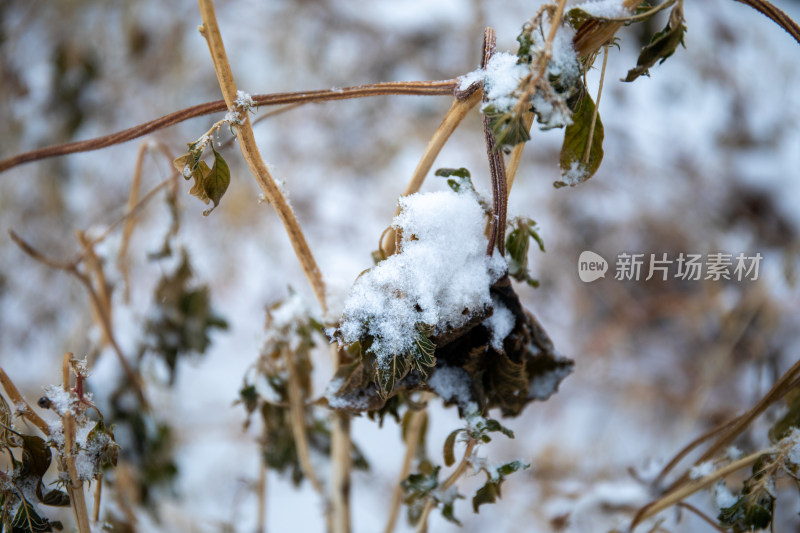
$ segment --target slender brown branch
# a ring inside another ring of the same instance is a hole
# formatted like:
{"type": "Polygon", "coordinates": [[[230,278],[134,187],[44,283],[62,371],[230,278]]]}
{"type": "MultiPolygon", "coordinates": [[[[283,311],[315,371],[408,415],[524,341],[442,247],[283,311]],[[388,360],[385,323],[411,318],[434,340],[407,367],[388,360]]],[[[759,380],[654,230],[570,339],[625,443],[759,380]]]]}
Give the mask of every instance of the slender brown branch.
{"type": "Polygon", "coordinates": [[[99,324],[104,337],[108,339],[122,366],[125,373],[135,390],[144,409],[148,408],[148,403],[144,394],[143,385],[141,378],[136,370],[132,367],[123,353],[114,335],[110,317],[103,311],[104,307],[100,297],[95,289],[89,276],[79,270],[77,262],[61,262],[50,259],[22,239],[11,230],[9,230],[10,237],[23,251],[34,259],[52,268],[62,270],[75,276],[84,286],[89,294],[90,304],[96,317],[99,318],[99,324]]]}
{"type": "Polygon", "coordinates": [[[662,469],[653,482],[653,486],[658,486],[667,474],[679,464],[682,459],[688,455],[691,451],[704,442],[711,438],[732,427],[742,416],[739,416],[715,427],[693,440],[675,455],[662,469]]]}
{"type": "MultiPolygon", "coordinates": [[[[412,413],[406,433],[405,442],[405,451],[398,482],[395,485],[391,500],[389,514],[385,528],[385,533],[392,533],[394,530],[402,501],[403,491],[401,483],[407,478],[410,472],[412,461],[417,452],[421,433],[427,414],[426,409],[421,409],[412,413]]],[[[422,392],[419,398],[419,403],[425,404],[433,396],[428,392],[422,392]]]]}
{"type": "MultiPolygon", "coordinates": [[[[780,399],[797,386],[797,380],[800,375],[800,361],[798,361],[785,373],[781,376],[773,387],[748,411],[743,415],[735,419],[731,425],[694,463],[698,464],[713,458],[724,448],[729,445],[759,416],[774,403],[780,399]]],[[[686,482],[689,474],[685,474],[669,486],[668,490],[672,490],[686,482]]]]}
{"type": "Polygon", "coordinates": [[[641,508],[632,521],[630,526],[629,531],[633,531],[638,524],[645,520],[674,505],[695,493],[709,486],[728,475],[741,469],[752,465],[763,455],[771,451],[771,447],[751,454],[732,463],[700,479],[679,487],[641,508]]]}
{"type": "MultiPolygon", "coordinates": [[[[507,191],[507,196],[509,195],[514,183],[524,150],[527,145],[530,141],[516,144],[512,150],[512,151],[506,171],[507,191]]],[[[526,112],[523,117],[523,123],[526,131],[530,131],[535,117],[534,113],[526,112]]]]}
{"type": "Polygon", "coordinates": [[[303,400],[300,389],[300,385],[292,353],[289,349],[282,351],[288,375],[288,387],[291,425],[298,458],[304,473],[317,493],[324,494],[324,489],[318,479],[311,463],[305,419],[305,412],[303,400]]]}
{"type": "MultiPolygon", "coordinates": [[[[25,163],[75,153],[96,150],[126,142],[194,118],[227,111],[229,107],[223,99],[189,107],[119,132],[91,139],[55,145],[23,153],[0,161],[0,173],[25,163]]],[[[257,106],[266,106],[305,103],[316,103],[330,101],[389,95],[451,95],[459,83],[456,79],[435,81],[390,82],[370,84],[334,89],[253,95],[253,99],[257,106]]]]}
{"type": "MultiPolygon", "coordinates": [[[[486,255],[492,255],[496,246],[501,255],[504,255],[507,199],[506,187],[507,183],[503,154],[498,145],[490,124],[490,117],[484,113],[482,117],[483,128],[492,185],[493,207],[489,239],[486,255]]],[[[494,53],[496,46],[496,37],[493,28],[487,28],[484,33],[483,56],[481,67],[485,69],[494,53]]],[[[488,96],[484,93],[483,98],[485,102],[488,96]]]]}
{"type": "MultiPolygon", "coordinates": [[[[271,175],[258,150],[247,110],[243,110],[241,124],[234,125],[244,158],[270,204],[274,207],[286,230],[297,256],[321,306],[324,315],[327,311],[325,288],[323,279],[297,220],[286,200],[271,175]]],[[[228,109],[236,109],[235,102],[237,95],[236,87],[216,19],[212,0],[199,0],[200,9],[204,25],[201,27],[203,35],[206,39],[215,67],[220,86],[228,109]]],[[[327,94],[331,91],[322,91],[327,94]]]]}
{"type": "Polygon", "coordinates": [[[144,159],[149,147],[149,143],[145,141],[140,145],[137,155],[135,166],[133,179],[130,190],[128,200],[125,219],[119,252],[117,256],[117,266],[121,273],[123,284],[123,297],[125,302],[129,302],[130,296],[129,264],[127,256],[130,242],[136,222],[136,218],[131,214],[138,204],[139,200],[144,159]]]}
{"type": "MultiPolygon", "coordinates": [[[[441,484],[441,490],[445,491],[451,487],[464,473],[469,465],[470,458],[477,443],[474,439],[470,439],[467,443],[465,451],[461,461],[454,472],[441,484]]],[[[426,503],[417,526],[416,533],[427,533],[427,520],[430,513],[434,506],[434,502],[433,498],[429,498],[426,503]]]]}
{"type": "Polygon", "coordinates": [[[766,0],[733,0],[749,6],[766,16],[782,28],[794,38],[800,44],[800,25],[792,19],[784,12],[773,4],[766,0]]]}
{"type": "Polygon", "coordinates": [[[597,95],[592,116],[587,144],[583,159],[583,163],[584,165],[588,164],[598,116],[600,101],[602,94],[604,79],[607,65],[609,45],[605,44],[604,47],[603,62],[597,95]]]}
{"type": "Polygon", "coordinates": [[[696,507],[688,503],[684,502],[680,502],[676,505],[679,507],[685,508],[696,515],[707,523],[716,530],[722,533],[728,533],[727,530],[720,528],[716,521],[715,521],[696,507]]]}
{"type": "Polygon", "coordinates": [[[44,435],[49,436],[50,432],[49,426],[31,407],[25,400],[10,378],[6,373],[2,367],[0,367],[0,384],[5,391],[15,409],[16,413],[35,425],[44,435]]]}
{"type": "MultiPolygon", "coordinates": [[[[66,487],[69,495],[79,533],[91,533],[91,530],[83,486],[83,482],[78,475],[73,451],[76,431],[75,422],[72,412],[66,410],[62,415],[62,419],[64,439],[64,459],[69,477],[69,482],[66,487]]],[[[62,386],[64,391],[69,391],[70,382],[69,371],[73,354],[67,351],[62,360],[62,386]]]]}

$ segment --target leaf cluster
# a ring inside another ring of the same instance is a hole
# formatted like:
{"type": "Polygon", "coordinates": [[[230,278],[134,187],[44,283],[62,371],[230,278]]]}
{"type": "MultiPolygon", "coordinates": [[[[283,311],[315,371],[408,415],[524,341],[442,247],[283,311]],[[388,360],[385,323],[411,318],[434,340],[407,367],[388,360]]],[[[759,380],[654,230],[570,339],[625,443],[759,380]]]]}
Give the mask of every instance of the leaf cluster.
{"type": "Polygon", "coordinates": [[[533,287],[539,287],[539,281],[531,277],[528,267],[528,253],[530,246],[530,240],[533,239],[537,244],[540,251],[545,252],[544,244],[535,221],[529,218],[520,217],[508,222],[510,230],[507,234],[506,241],[506,257],[508,265],[508,274],[518,281],[527,283],[533,287]]]}
{"type": "MultiPolygon", "coordinates": [[[[271,318],[273,313],[284,312],[279,309],[289,302],[279,302],[267,310],[267,338],[252,374],[247,376],[239,394],[239,401],[244,407],[248,416],[245,426],[249,426],[251,415],[258,413],[263,423],[262,456],[265,463],[269,468],[280,473],[289,473],[294,484],[298,485],[305,479],[293,431],[291,414],[290,377],[285,362],[287,357],[291,358],[304,405],[303,410],[304,431],[308,439],[309,448],[322,456],[329,456],[331,449],[331,432],[329,420],[318,407],[309,400],[312,392],[311,375],[313,370],[311,351],[319,341],[326,342],[321,325],[312,315],[296,316],[291,320],[278,323],[271,318]]],[[[359,448],[353,443],[351,450],[351,460],[355,468],[364,470],[368,469],[368,463],[359,448]]]]}
{"type": "Polygon", "coordinates": [[[173,272],[164,274],[157,285],[154,295],[156,306],[156,313],[146,321],[145,328],[148,338],[144,348],[162,359],[168,367],[170,385],[174,382],[177,363],[180,357],[192,354],[204,354],[211,342],[210,335],[212,329],[227,329],[227,322],[212,310],[209,289],[207,285],[196,286],[191,284],[193,274],[188,254],[182,249],[180,263],[173,272]]]}
{"type": "Polygon", "coordinates": [[[68,506],[70,502],[69,495],[58,489],[46,490],[43,479],[52,461],[51,449],[45,440],[37,436],[21,434],[14,429],[12,422],[12,413],[6,400],[0,395],[0,448],[8,453],[11,465],[11,472],[0,471],[0,533],[34,533],[51,531],[62,528],[60,522],[47,520],[41,513],[37,505],[58,506],[68,506]]]}
{"type": "Polygon", "coordinates": [[[230,183],[230,172],[228,164],[220,153],[214,148],[213,143],[209,138],[205,137],[200,141],[189,143],[189,150],[184,154],[173,161],[173,165],[187,180],[191,178],[195,181],[189,192],[207,205],[213,201],[213,206],[203,212],[204,217],[208,215],[218,206],[230,183]],[[213,163],[210,167],[202,158],[206,146],[210,146],[213,153],[213,163]]]}

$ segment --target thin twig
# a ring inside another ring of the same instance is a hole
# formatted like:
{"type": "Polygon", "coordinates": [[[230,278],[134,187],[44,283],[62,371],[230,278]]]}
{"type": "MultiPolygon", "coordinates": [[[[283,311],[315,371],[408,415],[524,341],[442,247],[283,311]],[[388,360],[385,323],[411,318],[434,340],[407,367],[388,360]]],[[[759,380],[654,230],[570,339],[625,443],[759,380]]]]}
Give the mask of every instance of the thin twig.
{"type": "MultiPolygon", "coordinates": [[[[223,99],[186,108],[119,132],[91,139],[55,145],[23,153],[0,161],[0,173],[24,163],[75,153],[96,150],[126,142],[196,117],[227,111],[230,107],[223,99]]],[[[458,79],[449,80],[376,83],[335,89],[253,95],[253,101],[259,106],[283,105],[301,103],[313,103],[387,95],[451,95],[458,85],[458,79]]]]}
{"type": "Polygon", "coordinates": [[[767,449],[758,451],[731,463],[707,476],[678,488],[666,494],[657,500],[646,505],[638,512],[632,521],[628,531],[633,531],[637,525],[648,518],[653,516],[685,499],[695,493],[713,484],[713,483],[729,474],[754,464],[760,457],[771,450],[771,447],[767,449]]]}
{"type": "Polygon", "coordinates": [[[140,145],[137,155],[135,166],[133,179],[129,194],[126,212],[126,218],[122,233],[120,248],[117,257],[117,266],[121,274],[123,285],[123,298],[126,303],[130,301],[129,263],[127,259],[127,255],[130,242],[136,222],[136,218],[129,214],[133,212],[139,201],[142,174],[144,159],[149,147],[149,143],[145,141],[140,145]]]}
{"type": "MultiPolygon", "coordinates": [[[[796,380],[800,374],[800,361],[798,361],[785,373],[781,377],[756,405],[743,415],[737,418],[733,424],[696,460],[695,464],[701,463],[714,457],[724,448],[729,445],[759,416],[774,403],[779,400],[796,386],[796,380]]],[[[673,490],[687,481],[689,474],[685,474],[670,486],[667,490],[673,490]]]]}
{"type": "MultiPolygon", "coordinates": [[[[426,409],[421,409],[411,413],[405,438],[405,451],[398,481],[395,485],[391,500],[389,514],[384,532],[387,533],[392,533],[394,530],[402,501],[403,491],[401,483],[409,476],[413,458],[416,454],[420,439],[420,435],[427,415],[426,409]]],[[[422,392],[418,400],[419,403],[426,404],[432,395],[428,392],[422,392]]]]}
{"type": "Polygon", "coordinates": [[[676,506],[684,508],[695,514],[707,523],[712,527],[718,531],[722,533],[728,533],[727,530],[720,528],[718,524],[714,520],[694,506],[688,503],[684,502],[679,502],[676,506]]]}
{"type": "MultiPolygon", "coordinates": [[[[494,252],[495,246],[501,255],[505,254],[505,233],[507,201],[508,201],[506,189],[507,183],[503,153],[499,148],[492,130],[489,115],[483,113],[482,120],[483,128],[492,186],[493,208],[490,224],[490,232],[486,254],[491,256],[494,252]]],[[[496,37],[493,28],[486,28],[484,35],[483,56],[481,67],[485,69],[494,53],[496,45],[496,37]]],[[[487,100],[485,91],[482,99],[487,100]]]]}
{"type": "MultiPolygon", "coordinates": [[[[477,444],[477,440],[471,439],[467,442],[465,451],[461,461],[454,472],[442,483],[441,490],[445,491],[451,487],[464,473],[469,465],[470,458],[474,449],[477,444]]],[[[416,533],[427,533],[427,520],[430,513],[434,506],[434,502],[433,498],[429,498],[426,503],[417,526],[416,533]]]]}
{"type": "Polygon", "coordinates": [[[44,435],[49,436],[50,432],[49,426],[32,408],[25,400],[10,378],[6,373],[2,367],[0,367],[0,384],[5,391],[15,409],[15,413],[19,416],[23,417],[37,427],[44,435]]]}
{"type": "MultiPolygon", "coordinates": [[[[510,156],[506,171],[507,191],[507,196],[508,196],[514,183],[516,174],[518,170],[524,150],[528,143],[529,142],[524,142],[515,145],[510,156]]],[[[535,117],[534,113],[527,111],[523,117],[523,123],[526,131],[530,131],[535,117]]]]}
{"type": "MultiPolygon", "coordinates": [[[[62,419],[64,439],[64,460],[70,480],[67,485],[67,489],[75,516],[76,524],[80,533],[91,533],[91,530],[83,486],[83,482],[78,475],[73,451],[76,431],[75,422],[72,412],[67,409],[62,415],[62,419]]],[[[62,387],[65,392],[69,392],[70,382],[70,366],[73,354],[67,351],[62,360],[62,387]]]]}
{"type": "Polygon", "coordinates": [[[800,44],[800,26],[784,12],[780,9],[766,0],[733,0],[749,6],[765,15],[791,35],[800,44]]]}
{"type": "Polygon", "coordinates": [[[608,22],[621,22],[627,24],[644,20],[669,7],[676,3],[677,0],[666,0],[649,10],[639,14],[628,17],[595,17],[596,19],[608,22]]]}
{"type": "MultiPolygon", "coordinates": [[[[243,156],[270,204],[274,207],[286,230],[297,256],[321,306],[324,315],[327,311],[325,288],[321,274],[294,214],[268,170],[258,150],[250,121],[249,115],[245,111],[242,115],[241,123],[232,125],[235,129],[243,156]]],[[[214,64],[218,80],[228,109],[236,109],[237,90],[227,57],[216,19],[212,0],[198,0],[203,21],[201,31],[207,42],[214,64]]]]}
{"type": "MultiPolygon", "coordinates": [[[[463,99],[456,98],[439,126],[429,141],[416,167],[409,183],[404,191],[403,196],[411,195],[419,191],[428,173],[443,147],[471,109],[481,100],[481,90],[472,92],[467,98],[463,99]]],[[[381,237],[381,249],[386,257],[394,254],[396,250],[396,239],[397,233],[395,229],[390,227],[381,237]]],[[[396,217],[399,213],[399,208],[395,212],[396,217]]]]}
{"type": "Polygon", "coordinates": [[[588,164],[599,111],[599,106],[603,88],[604,78],[606,70],[608,57],[608,51],[609,47],[606,43],[604,47],[603,61],[601,73],[595,105],[591,121],[587,144],[583,159],[584,165],[588,164]]]}
{"type": "Polygon", "coordinates": [[[294,361],[292,352],[286,349],[283,354],[288,376],[288,387],[291,425],[298,458],[304,473],[315,490],[320,494],[324,494],[324,489],[318,479],[311,463],[306,427],[305,412],[297,371],[294,361]]]}
{"type": "Polygon", "coordinates": [[[257,509],[257,533],[266,533],[266,502],[267,480],[267,466],[264,460],[260,461],[259,474],[256,493],[258,498],[257,509]]]}
{"type": "Polygon", "coordinates": [[[99,324],[104,337],[108,339],[138,397],[143,408],[147,410],[148,404],[144,392],[141,378],[136,370],[132,367],[123,353],[116,339],[110,318],[103,310],[101,299],[95,289],[89,276],[79,270],[76,262],[69,262],[57,261],[47,257],[18,236],[15,232],[9,230],[10,237],[23,251],[34,259],[50,267],[64,271],[76,277],[85,287],[89,295],[90,304],[96,317],[99,318],[99,324]]]}

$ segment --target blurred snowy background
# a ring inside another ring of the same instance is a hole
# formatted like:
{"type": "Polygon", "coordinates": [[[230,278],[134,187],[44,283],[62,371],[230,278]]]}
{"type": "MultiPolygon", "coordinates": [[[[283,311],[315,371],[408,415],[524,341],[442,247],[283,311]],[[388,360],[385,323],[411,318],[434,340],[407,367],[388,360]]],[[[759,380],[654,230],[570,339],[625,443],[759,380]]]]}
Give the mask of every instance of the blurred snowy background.
{"type": "MultiPolygon", "coordinates": [[[[561,352],[576,359],[576,369],[553,398],[504,423],[516,431],[516,440],[494,439],[484,452],[493,460],[521,458],[533,467],[508,479],[499,502],[474,515],[468,500],[455,504],[461,530],[432,514],[433,531],[554,531],[603,532],[623,524],[652,496],[628,469],[651,470],[705,430],[751,406],[798,356],[800,241],[800,46],[768,19],[732,0],[686,0],[686,48],[633,84],[618,82],[634,64],[646,33],[639,27],[621,30],[621,51],[611,50],[600,113],[605,126],[605,159],[597,175],[582,186],[555,190],[561,133],[533,131],[511,196],[510,212],[537,220],[548,252],[531,251],[532,268],[542,287],[517,286],[522,302],[536,314],[561,352]],[[577,278],[577,259],[582,250],[592,250],[612,261],[618,253],[762,253],[759,281],[616,281],[612,273],[590,285],[577,278]]],[[[232,145],[224,151],[234,179],[221,205],[209,218],[181,182],[181,228],[176,243],[188,249],[198,283],[209,284],[213,308],[229,322],[229,330],[215,330],[206,355],[179,361],[174,387],[167,386],[165,368],[155,358],[144,365],[151,400],[173,428],[178,474],[171,486],[157,489],[157,520],[145,512],[139,518],[142,531],[253,531],[257,505],[252,487],[258,475],[257,427],[243,433],[244,409],[234,404],[245,372],[260,350],[266,307],[294,290],[314,299],[280,224],[232,145]]],[[[196,29],[200,21],[196,3],[3,0],[0,5],[0,158],[46,145],[110,133],[221,96],[206,46],[196,29]]],[[[536,10],[540,2],[463,0],[354,2],[321,0],[263,2],[219,0],[216,12],[238,87],[252,94],[338,87],[379,81],[451,79],[477,68],[483,27],[496,28],[499,49],[514,52],[520,27],[536,10]]],[[[140,140],[115,147],[22,166],[0,176],[0,363],[33,402],[47,384],[60,382],[59,363],[65,350],[92,357],[94,373],[89,382],[102,410],[120,371],[111,350],[97,351],[99,339],[83,288],[72,277],[31,261],[7,236],[10,228],[51,257],[67,258],[79,251],[74,230],[100,232],[124,212],[140,140]]],[[[284,185],[335,301],[341,299],[356,276],[372,264],[370,257],[427,142],[451,104],[451,98],[397,96],[307,105],[261,122],[254,128],[263,156],[284,185]]],[[[171,219],[161,197],[143,210],[131,246],[131,302],[124,305],[113,259],[121,242],[117,231],[98,248],[115,289],[114,326],[125,354],[134,357],[153,306],[154,285],[173,263],[147,260],[160,246],[171,219]]],[[[402,457],[399,427],[356,418],[353,435],[373,468],[353,476],[353,530],[366,533],[381,530],[402,457]]],[[[322,531],[322,504],[307,484],[296,490],[289,481],[270,473],[267,491],[268,531],[322,531]]],[[[468,167],[479,190],[488,191],[488,170],[477,111],[460,126],[433,167],[468,167]]],[[[220,116],[197,118],[153,135],[178,155],[220,116]]],[[[445,435],[460,425],[455,412],[434,402],[427,452],[439,461],[445,435]]],[[[797,529],[798,493],[783,491],[778,503],[780,526],[797,529]]],[[[713,531],[698,519],[670,511],[663,526],[670,531],[713,531]]],[[[146,158],[143,186],[147,190],[172,172],[165,158],[146,158]]],[[[738,445],[751,452],[766,444],[768,420],[738,445]]],[[[792,17],[800,20],[800,1],[775,0],[792,17]]],[[[704,492],[691,501],[714,516],[712,498],[704,492]]],[[[460,492],[470,495],[481,480],[467,477],[460,492]]],[[[422,190],[443,189],[445,181],[431,176],[422,190]]],[[[331,373],[323,362],[316,370],[320,388],[331,373]]],[[[596,92],[599,73],[588,76],[590,92],[596,92]]],[[[651,32],[664,23],[663,15],[649,27],[651,32]]]]}

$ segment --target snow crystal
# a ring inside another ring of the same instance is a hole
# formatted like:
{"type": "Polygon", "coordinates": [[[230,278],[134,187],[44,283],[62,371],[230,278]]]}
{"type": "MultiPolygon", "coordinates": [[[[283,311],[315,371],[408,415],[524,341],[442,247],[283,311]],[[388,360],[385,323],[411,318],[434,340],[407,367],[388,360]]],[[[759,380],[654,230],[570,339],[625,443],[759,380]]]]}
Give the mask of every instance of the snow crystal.
{"type": "Polygon", "coordinates": [[[721,479],[714,487],[714,499],[718,508],[721,509],[732,507],[737,502],[737,498],[730,491],[721,479]]]}
{"type": "Polygon", "coordinates": [[[463,326],[476,314],[480,314],[491,305],[490,287],[506,270],[505,260],[498,255],[486,257],[485,214],[473,192],[458,193],[449,190],[423,194],[419,193],[400,199],[401,212],[392,223],[402,234],[401,253],[391,256],[357,279],[346,301],[339,328],[340,340],[347,344],[357,342],[364,334],[372,337],[371,349],[376,355],[380,364],[387,364],[393,355],[411,352],[417,337],[417,326],[422,325],[432,326],[434,336],[463,326]]]}
{"type": "Polygon", "coordinates": [[[737,460],[744,456],[743,452],[735,446],[729,446],[725,452],[725,456],[728,460],[733,461],[737,460]]]}
{"type": "Polygon", "coordinates": [[[247,93],[241,90],[237,90],[237,97],[234,102],[236,106],[245,110],[255,107],[255,103],[250,94],[247,93]]]}
{"type": "Polygon", "coordinates": [[[225,114],[224,120],[232,124],[242,124],[241,115],[237,111],[231,110],[225,114]]]}
{"type": "Polygon", "coordinates": [[[515,326],[516,320],[514,315],[508,308],[495,298],[493,299],[494,309],[493,314],[484,321],[483,325],[491,331],[491,335],[490,344],[493,349],[499,352],[503,352],[503,342],[515,326]]]}
{"type": "Polygon", "coordinates": [[[77,403],[77,396],[69,391],[65,391],[61,386],[49,385],[45,389],[45,394],[51,403],[51,409],[60,415],[60,416],[72,410],[72,409],[77,403]]]}
{"type": "Polygon", "coordinates": [[[800,430],[796,428],[793,428],[792,431],[787,438],[791,440],[793,444],[787,455],[787,460],[792,463],[796,465],[800,465],[800,430]]]}
{"type": "Polygon", "coordinates": [[[570,169],[562,172],[562,180],[565,185],[574,186],[586,181],[588,174],[588,170],[579,161],[575,160],[571,162],[570,169]]]}
{"type": "Polygon", "coordinates": [[[572,365],[563,365],[543,374],[536,376],[531,380],[528,393],[528,397],[535,400],[544,401],[557,391],[558,387],[562,380],[572,372],[572,365]]]}
{"type": "Polygon", "coordinates": [[[459,91],[466,91],[469,87],[475,83],[479,83],[483,81],[485,77],[485,71],[480,68],[458,78],[459,80],[459,91]]]}
{"type": "Polygon", "coordinates": [[[573,5],[568,9],[580,9],[593,17],[604,18],[622,18],[631,16],[631,11],[624,6],[622,0],[593,0],[579,4],[573,5]]]}
{"type": "Polygon", "coordinates": [[[707,461],[696,465],[691,468],[689,475],[690,479],[694,480],[702,478],[712,474],[715,470],[714,466],[713,461],[707,461]]]}
{"type": "Polygon", "coordinates": [[[439,396],[447,402],[454,402],[461,406],[466,407],[471,396],[470,389],[471,378],[467,372],[461,368],[457,367],[444,366],[437,369],[429,379],[427,383],[434,391],[439,396]]]}
{"type": "Polygon", "coordinates": [[[494,54],[487,63],[484,73],[484,89],[488,102],[482,107],[492,106],[497,112],[509,112],[516,103],[519,97],[514,95],[522,80],[529,72],[529,64],[517,64],[518,56],[504,52],[494,54]]]}

